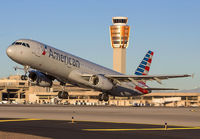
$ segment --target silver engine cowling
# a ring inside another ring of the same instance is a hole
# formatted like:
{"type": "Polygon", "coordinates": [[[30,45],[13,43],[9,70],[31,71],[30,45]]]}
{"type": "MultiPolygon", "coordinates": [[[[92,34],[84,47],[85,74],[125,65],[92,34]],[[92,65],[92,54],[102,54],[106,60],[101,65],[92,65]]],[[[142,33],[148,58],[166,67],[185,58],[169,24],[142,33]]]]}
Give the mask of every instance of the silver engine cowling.
{"type": "Polygon", "coordinates": [[[108,79],[102,75],[92,75],[89,80],[89,82],[92,86],[93,87],[103,91],[105,90],[106,91],[111,90],[113,87],[114,86],[112,82],[108,79]]]}
{"type": "Polygon", "coordinates": [[[52,85],[52,80],[46,75],[38,71],[30,71],[29,73],[29,77],[34,84],[42,87],[51,87],[52,85]]]}

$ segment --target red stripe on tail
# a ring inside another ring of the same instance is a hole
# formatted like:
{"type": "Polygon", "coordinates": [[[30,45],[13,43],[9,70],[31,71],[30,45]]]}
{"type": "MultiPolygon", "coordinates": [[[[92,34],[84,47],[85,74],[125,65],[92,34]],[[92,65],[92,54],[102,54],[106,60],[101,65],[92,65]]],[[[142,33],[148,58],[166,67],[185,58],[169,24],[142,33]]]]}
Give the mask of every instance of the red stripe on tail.
{"type": "Polygon", "coordinates": [[[149,57],[148,62],[151,63],[152,61],[151,57],[150,59],[149,57]]]}
{"type": "Polygon", "coordinates": [[[149,71],[151,69],[149,68],[151,67],[147,66],[146,65],[145,70],[149,71]]]}

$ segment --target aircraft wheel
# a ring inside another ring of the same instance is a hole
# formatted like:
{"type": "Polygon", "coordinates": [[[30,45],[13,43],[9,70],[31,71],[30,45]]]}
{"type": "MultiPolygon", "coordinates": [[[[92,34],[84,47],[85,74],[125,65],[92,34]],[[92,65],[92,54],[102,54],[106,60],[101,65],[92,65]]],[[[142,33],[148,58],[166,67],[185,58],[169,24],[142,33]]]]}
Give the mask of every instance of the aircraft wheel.
{"type": "Polygon", "coordinates": [[[60,91],[58,93],[58,98],[61,99],[62,99],[62,95],[63,93],[64,92],[60,91]]]}
{"type": "Polygon", "coordinates": [[[102,94],[99,94],[98,100],[101,101],[103,101],[102,94]]]}
{"type": "Polygon", "coordinates": [[[29,78],[25,75],[22,75],[21,78],[21,80],[27,80],[29,78]]]}
{"type": "Polygon", "coordinates": [[[104,94],[103,96],[103,100],[106,101],[110,100],[109,99],[109,98],[108,94],[104,94]]]}
{"type": "Polygon", "coordinates": [[[68,95],[69,97],[68,92],[64,92],[62,98],[64,99],[68,99],[68,95]]]}
{"type": "Polygon", "coordinates": [[[58,98],[63,99],[68,99],[68,92],[59,91],[58,94],[58,98]]]}

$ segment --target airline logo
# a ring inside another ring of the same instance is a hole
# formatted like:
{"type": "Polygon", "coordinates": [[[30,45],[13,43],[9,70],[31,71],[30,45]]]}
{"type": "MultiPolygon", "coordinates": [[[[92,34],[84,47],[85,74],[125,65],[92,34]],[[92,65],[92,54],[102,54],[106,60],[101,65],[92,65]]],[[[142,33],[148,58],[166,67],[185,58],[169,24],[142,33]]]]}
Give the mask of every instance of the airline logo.
{"type": "Polygon", "coordinates": [[[47,47],[48,46],[44,45],[42,55],[46,55],[47,51],[47,47]]]}
{"type": "Polygon", "coordinates": [[[79,68],[80,68],[80,64],[79,60],[71,56],[66,55],[62,55],[64,54],[57,52],[59,51],[55,51],[50,48],[49,51],[49,57],[56,60],[64,63],[69,66],[73,66],[79,68]]]}
{"type": "Polygon", "coordinates": [[[151,51],[148,51],[144,58],[136,70],[135,75],[147,75],[149,73],[150,67],[152,60],[153,54],[155,54],[151,51]]]}

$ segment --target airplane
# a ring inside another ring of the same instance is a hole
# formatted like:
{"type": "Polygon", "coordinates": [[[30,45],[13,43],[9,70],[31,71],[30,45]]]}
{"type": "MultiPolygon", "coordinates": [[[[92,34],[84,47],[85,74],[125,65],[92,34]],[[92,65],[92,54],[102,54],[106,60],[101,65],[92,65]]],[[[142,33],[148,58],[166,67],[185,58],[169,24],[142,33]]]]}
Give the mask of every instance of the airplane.
{"type": "MultiPolygon", "coordinates": [[[[6,52],[9,58],[18,63],[24,66],[25,74],[21,76],[21,80],[25,80],[29,79],[33,83],[38,86],[45,87],[51,87],[55,79],[60,82],[60,86],[61,84],[63,89],[67,82],[71,85],[90,89],[103,92],[99,94],[98,101],[109,101],[109,95],[113,96],[126,97],[142,95],[150,93],[154,90],[178,90],[174,88],[152,88],[146,85],[146,81],[155,81],[161,84],[161,80],[172,78],[188,77],[192,76],[188,74],[178,75],[148,75],[154,52],[148,51],[144,58],[140,64],[137,68],[134,75],[126,75],[105,67],[73,55],[69,53],[62,51],[40,42],[34,40],[28,39],[19,39],[14,42],[7,48],[6,52]]],[[[58,92],[58,97],[62,99],[68,99],[68,92],[62,89],[63,90],[58,92]]]]}

